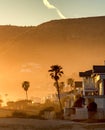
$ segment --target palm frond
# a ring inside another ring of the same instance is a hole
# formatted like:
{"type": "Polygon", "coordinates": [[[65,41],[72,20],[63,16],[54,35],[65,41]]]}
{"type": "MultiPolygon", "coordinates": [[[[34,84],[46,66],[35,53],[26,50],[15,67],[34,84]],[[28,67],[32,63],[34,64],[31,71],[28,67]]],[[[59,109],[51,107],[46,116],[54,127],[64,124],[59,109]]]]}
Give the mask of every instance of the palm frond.
{"type": "Polygon", "coordinates": [[[31,84],[27,81],[24,81],[22,84],[23,89],[26,91],[27,91],[30,85],[31,84]]]}

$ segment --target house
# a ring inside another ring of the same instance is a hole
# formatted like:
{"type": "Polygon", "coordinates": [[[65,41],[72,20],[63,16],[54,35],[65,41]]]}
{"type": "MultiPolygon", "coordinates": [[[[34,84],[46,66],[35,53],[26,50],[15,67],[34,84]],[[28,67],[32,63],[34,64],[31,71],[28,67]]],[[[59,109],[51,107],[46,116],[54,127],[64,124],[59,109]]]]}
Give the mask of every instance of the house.
{"type": "Polygon", "coordinates": [[[90,70],[88,70],[83,72],[79,72],[79,75],[82,79],[82,83],[80,82],[75,82],[75,89],[80,91],[77,92],[82,93],[82,94],[85,99],[85,106],[84,106],[81,108],[75,107],[75,111],[74,113],[74,109],[73,109],[69,107],[65,107],[64,112],[65,119],[86,119],[90,118],[90,115],[91,115],[92,118],[99,119],[105,119],[105,65],[94,65],[92,69],[90,70]],[[97,105],[97,111],[94,115],[89,114],[87,107],[90,102],[91,102],[94,101],[97,105]]]}
{"type": "Polygon", "coordinates": [[[79,76],[83,78],[83,95],[85,96],[94,95],[94,96],[96,95],[101,96],[105,96],[105,66],[93,66],[93,70],[89,70],[84,72],[80,72],[79,75],[79,76]]]}
{"type": "Polygon", "coordinates": [[[85,96],[90,95],[94,95],[96,91],[95,85],[94,84],[92,76],[91,78],[92,74],[92,70],[90,70],[83,72],[79,72],[79,76],[83,78],[83,85],[82,83],[83,91],[83,95],[85,96]]]}
{"type": "Polygon", "coordinates": [[[97,106],[98,112],[97,111],[98,115],[97,118],[105,118],[105,65],[94,65],[92,69],[93,70],[89,70],[84,72],[79,72],[79,76],[82,77],[83,81],[83,96],[84,96],[86,100],[86,104],[88,104],[90,99],[94,100],[96,102],[97,106]]]}
{"type": "Polygon", "coordinates": [[[98,90],[98,94],[104,96],[105,96],[105,66],[93,66],[93,75],[92,76],[94,80],[95,88],[99,89],[98,90]]]}
{"type": "Polygon", "coordinates": [[[73,90],[69,92],[68,93],[68,97],[69,97],[67,101],[66,99],[64,110],[64,119],[68,119],[72,120],[77,119],[87,119],[88,117],[87,108],[83,107],[79,108],[81,107],[75,107],[74,109],[74,101],[75,103],[77,96],[78,98],[81,97],[82,86],[82,82],[80,81],[75,81],[74,84],[74,90],[73,90]]]}

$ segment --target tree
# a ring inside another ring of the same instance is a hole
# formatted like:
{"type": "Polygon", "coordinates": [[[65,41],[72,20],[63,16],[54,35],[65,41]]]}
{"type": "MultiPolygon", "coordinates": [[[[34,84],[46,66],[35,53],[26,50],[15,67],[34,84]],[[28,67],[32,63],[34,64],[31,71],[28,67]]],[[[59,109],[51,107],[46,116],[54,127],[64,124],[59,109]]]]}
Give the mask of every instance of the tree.
{"type": "Polygon", "coordinates": [[[0,108],[2,105],[3,101],[4,100],[0,99],[0,108]]]}
{"type": "Polygon", "coordinates": [[[0,94],[0,107],[1,107],[3,102],[2,97],[0,94]]]}
{"type": "Polygon", "coordinates": [[[55,80],[56,88],[59,102],[61,111],[62,111],[62,106],[60,98],[60,91],[59,82],[58,82],[63,73],[62,68],[61,66],[57,65],[53,65],[50,67],[51,69],[47,71],[51,73],[50,74],[51,78],[55,80]]]}
{"type": "Polygon", "coordinates": [[[72,78],[68,78],[67,80],[67,84],[72,88],[74,84],[74,79],[72,78]]]}
{"type": "Polygon", "coordinates": [[[28,92],[27,94],[28,89],[30,86],[30,85],[29,81],[25,81],[22,83],[22,87],[26,92],[26,98],[28,101],[28,92]]]}
{"type": "MultiPolygon", "coordinates": [[[[60,93],[64,92],[65,83],[63,82],[59,82],[59,89],[60,93]]],[[[57,87],[57,83],[55,82],[54,81],[54,86],[57,87]]]]}

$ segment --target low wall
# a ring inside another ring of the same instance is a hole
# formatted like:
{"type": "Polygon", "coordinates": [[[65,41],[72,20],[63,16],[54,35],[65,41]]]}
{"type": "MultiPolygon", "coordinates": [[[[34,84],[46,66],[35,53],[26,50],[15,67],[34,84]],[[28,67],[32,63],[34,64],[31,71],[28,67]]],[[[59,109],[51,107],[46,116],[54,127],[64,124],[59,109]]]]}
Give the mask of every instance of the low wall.
{"type": "Polygon", "coordinates": [[[64,119],[72,119],[70,120],[77,119],[88,119],[88,113],[87,108],[65,108],[64,111],[64,119]]]}
{"type": "Polygon", "coordinates": [[[22,112],[23,112],[31,116],[31,115],[34,116],[32,115],[37,115],[38,113],[38,111],[34,110],[35,111],[30,110],[32,111],[26,110],[17,110],[19,111],[15,110],[5,109],[0,109],[0,117],[10,117],[14,114],[12,113],[16,111],[19,112],[17,111],[22,112]]]}
{"type": "Polygon", "coordinates": [[[87,108],[75,108],[75,114],[71,115],[71,117],[69,118],[74,119],[80,119],[80,120],[84,119],[88,119],[88,113],[87,108]]]}
{"type": "Polygon", "coordinates": [[[105,110],[103,109],[97,109],[97,112],[88,112],[87,108],[75,108],[73,111],[73,108],[68,108],[66,109],[65,107],[64,112],[64,119],[72,119],[70,120],[77,119],[81,119],[79,120],[86,119],[105,119],[105,110]]]}
{"type": "Polygon", "coordinates": [[[12,116],[13,110],[1,109],[0,110],[0,117],[8,117],[12,116]]]}
{"type": "Polygon", "coordinates": [[[51,111],[45,111],[43,117],[45,119],[55,119],[56,115],[54,111],[49,112],[51,111]]]}

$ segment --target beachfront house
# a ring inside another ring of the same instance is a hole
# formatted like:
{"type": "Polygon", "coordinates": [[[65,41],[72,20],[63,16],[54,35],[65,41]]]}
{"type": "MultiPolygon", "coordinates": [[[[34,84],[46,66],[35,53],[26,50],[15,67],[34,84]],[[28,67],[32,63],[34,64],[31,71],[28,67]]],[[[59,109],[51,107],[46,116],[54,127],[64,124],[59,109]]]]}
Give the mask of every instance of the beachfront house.
{"type": "Polygon", "coordinates": [[[69,107],[65,107],[64,112],[65,115],[64,115],[66,119],[85,119],[89,118],[89,115],[87,107],[90,102],[93,101],[97,104],[97,111],[94,117],[94,118],[99,119],[105,119],[105,65],[97,66],[95,64],[91,70],[88,70],[83,72],[79,72],[79,75],[82,79],[82,85],[80,82],[76,82],[78,83],[74,85],[79,87],[74,87],[77,88],[78,92],[85,98],[85,105],[81,108],[75,107],[75,111],[74,113],[74,109],[73,109],[69,107]]]}
{"type": "Polygon", "coordinates": [[[79,74],[80,78],[81,76],[83,80],[83,85],[82,83],[83,89],[83,95],[85,98],[87,102],[86,103],[87,106],[89,102],[89,99],[91,99],[95,101],[97,105],[98,114],[97,118],[105,118],[105,65],[94,65],[92,70],[89,70],[84,72],[80,72],[79,74]]]}

